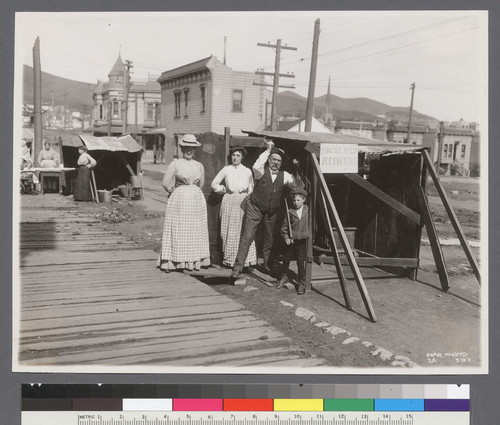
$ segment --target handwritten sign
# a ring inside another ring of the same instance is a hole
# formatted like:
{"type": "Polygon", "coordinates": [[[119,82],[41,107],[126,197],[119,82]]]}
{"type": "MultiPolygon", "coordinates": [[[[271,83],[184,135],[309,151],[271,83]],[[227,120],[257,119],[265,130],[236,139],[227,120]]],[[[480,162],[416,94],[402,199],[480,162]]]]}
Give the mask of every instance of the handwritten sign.
{"type": "Polygon", "coordinates": [[[358,145],[354,144],[330,144],[322,143],[320,147],[320,167],[323,173],[358,173],[358,145]]]}

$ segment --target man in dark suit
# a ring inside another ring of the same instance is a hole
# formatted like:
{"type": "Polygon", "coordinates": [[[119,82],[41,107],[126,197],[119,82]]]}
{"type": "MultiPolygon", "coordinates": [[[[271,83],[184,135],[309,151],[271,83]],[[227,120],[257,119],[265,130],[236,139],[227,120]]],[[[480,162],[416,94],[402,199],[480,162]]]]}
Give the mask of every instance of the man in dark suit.
{"type": "Polygon", "coordinates": [[[266,140],[267,148],[259,157],[253,166],[255,185],[254,189],[248,201],[243,221],[238,251],[231,275],[231,279],[238,279],[243,269],[250,245],[254,239],[257,226],[262,222],[264,230],[263,241],[264,268],[269,269],[270,264],[271,250],[273,243],[275,223],[278,211],[283,203],[285,187],[294,188],[297,184],[296,178],[288,172],[280,170],[282,163],[282,152],[274,147],[274,142],[266,140]]]}

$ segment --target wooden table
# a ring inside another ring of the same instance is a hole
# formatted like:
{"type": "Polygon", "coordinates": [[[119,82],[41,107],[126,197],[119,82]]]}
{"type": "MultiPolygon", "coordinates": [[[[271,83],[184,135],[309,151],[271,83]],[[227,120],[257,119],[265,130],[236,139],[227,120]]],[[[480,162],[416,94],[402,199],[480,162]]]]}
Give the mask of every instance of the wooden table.
{"type": "Polygon", "coordinates": [[[60,194],[62,191],[62,186],[61,181],[64,176],[64,172],[74,170],[74,168],[65,167],[59,168],[41,168],[38,167],[34,168],[24,170],[26,171],[33,171],[37,174],[40,181],[41,191],[42,195],[44,192],[44,179],[54,177],[58,178],[58,189],[60,194]]]}

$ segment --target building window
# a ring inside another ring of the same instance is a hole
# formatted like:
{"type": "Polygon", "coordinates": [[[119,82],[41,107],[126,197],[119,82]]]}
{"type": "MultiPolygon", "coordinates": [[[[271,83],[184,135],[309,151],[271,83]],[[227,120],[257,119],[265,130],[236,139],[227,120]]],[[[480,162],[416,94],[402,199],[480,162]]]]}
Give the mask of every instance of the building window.
{"type": "Polygon", "coordinates": [[[154,110],[154,103],[146,103],[146,120],[148,121],[152,121],[155,119],[154,110]]]}
{"type": "Polygon", "coordinates": [[[453,144],[450,144],[449,147],[448,152],[448,156],[450,159],[453,155],[453,152],[454,148],[453,144]]]}
{"type": "Polygon", "coordinates": [[[179,90],[174,92],[175,106],[175,117],[180,117],[181,103],[181,91],[179,90]]]}
{"type": "Polygon", "coordinates": [[[201,112],[206,112],[206,87],[203,83],[201,86],[200,84],[201,98],[201,112]]]}
{"type": "Polygon", "coordinates": [[[446,159],[447,155],[448,149],[448,144],[444,144],[444,155],[443,155],[446,159]]]}
{"type": "Polygon", "coordinates": [[[461,150],[461,158],[465,158],[466,149],[466,145],[462,145],[461,150]]]}
{"type": "Polygon", "coordinates": [[[233,90],[233,107],[232,111],[235,112],[242,112],[242,90],[233,90]]]}
{"type": "Polygon", "coordinates": [[[184,116],[187,117],[188,115],[188,99],[189,89],[187,88],[185,88],[183,89],[184,93],[184,97],[185,111],[184,116]]]}
{"type": "Polygon", "coordinates": [[[161,117],[161,104],[157,102],[153,105],[155,105],[154,111],[155,117],[155,126],[157,126],[160,121],[161,117]]]}
{"type": "Polygon", "coordinates": [[[115,118],[119,118],[119,102],[117,101],[113,101],[112,108],[112,117],[115,118]]]}
{"type": "Polygon", "coordinates": [[[103,105],[101,105],[103,104],[99,105],[99,119],[103,119],[103,105]]]}

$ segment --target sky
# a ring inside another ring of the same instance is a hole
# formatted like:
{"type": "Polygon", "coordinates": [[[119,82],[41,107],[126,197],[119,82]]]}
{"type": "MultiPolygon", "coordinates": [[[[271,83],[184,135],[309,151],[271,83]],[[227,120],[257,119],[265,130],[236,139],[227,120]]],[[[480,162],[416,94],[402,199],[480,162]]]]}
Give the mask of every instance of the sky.
{"type": "Polygon", "coordinates": [[[140,80],[212,55],[223,61],[225,50],[227,65],[235,70],[253,72],[259,69],[274,73],[275,48],[261,47],[256,43],[276,44],[279,38],[282,45],[298,49],[281,51],[280,72],[293,74],[295,78],[280,78],[280,84],[296,86],[291,91],[303,96],[308,94],[315,20],[320,19],[320,29],[315,96],[325,95],[331,78],[331,93],[344,98],[366,97],[394,106],[409,107],[411,97],[410,85],[415,82],[414,109],[440,120],[450,121],[462,119],[486,124],[488,84],[488,16],[486,11],[331,11],[268,12],[88,12],[16,13],[15,84],[22,76],[22,64],[33,66],[33,48],[36,38],[40,38],[42,72],[89,83],[105,80],[118,56],[133,63],[131,79],[140,80]]]}

